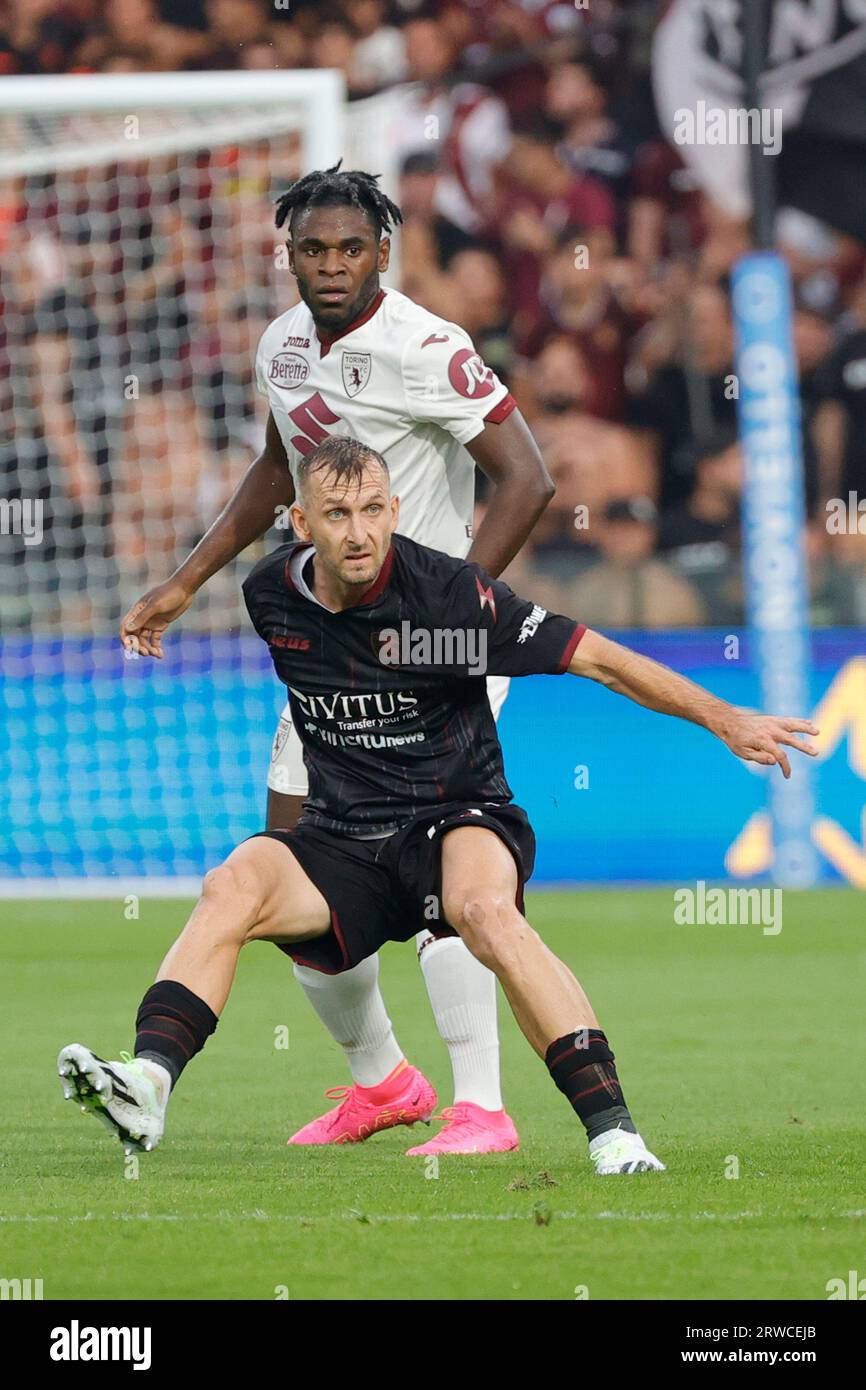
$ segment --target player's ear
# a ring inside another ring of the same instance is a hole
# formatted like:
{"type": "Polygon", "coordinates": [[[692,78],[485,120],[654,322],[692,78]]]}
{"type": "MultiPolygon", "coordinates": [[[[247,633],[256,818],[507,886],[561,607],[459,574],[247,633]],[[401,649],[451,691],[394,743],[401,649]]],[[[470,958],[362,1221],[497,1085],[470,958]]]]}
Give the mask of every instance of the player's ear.
{"type": "Polygon", "coordinates": [[[380,240],[379,247],[377,267],[380,273],[388,269],[390,258],[390,251],[391,243],[389,237],[384,237],[380,240]]]}
{"type": "Polygon", "coordinates": [[[398,496],[392,496],[390,500],[392,530],[396,529],[398,524],[400,507],[400,500],[398,496]]]}
{"type": "Polygon", "coordinates": [[[293,245],[291,235],[286,242],[288,257],[288,265],[290,272],[293,276],[296,276],[293,245]]]}
{"type": "Polygon", "coordinates": [[[296,502],[289,508],[289,516],[294,534],[299,540],[308,541],[312,539],[303,506],[296,502]]]}

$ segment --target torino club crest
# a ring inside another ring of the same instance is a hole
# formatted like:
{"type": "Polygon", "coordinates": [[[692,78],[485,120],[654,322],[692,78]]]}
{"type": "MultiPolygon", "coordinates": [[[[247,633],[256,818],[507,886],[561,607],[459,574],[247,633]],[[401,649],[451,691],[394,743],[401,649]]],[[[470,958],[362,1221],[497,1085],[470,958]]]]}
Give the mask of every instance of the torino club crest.
{"type": "Polygon", "coordinates": [[[342,375],[345,391],[350,397],[354,397],[362,390],[369,380],[371,369],[371,353],[343,351],[342,358],[342,375]]]}

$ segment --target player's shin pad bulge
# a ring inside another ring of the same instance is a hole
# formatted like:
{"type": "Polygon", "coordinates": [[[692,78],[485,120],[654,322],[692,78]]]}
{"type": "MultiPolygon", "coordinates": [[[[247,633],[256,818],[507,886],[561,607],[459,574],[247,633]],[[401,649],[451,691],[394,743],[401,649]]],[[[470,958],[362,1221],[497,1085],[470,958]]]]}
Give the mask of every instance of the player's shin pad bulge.
{"type": "MultiPolygon", "coordinates": [[[[269,790],[286,795],[307,797],[308,792],[308,781],[303,756],[302,743],[295,730],[290,708],[287,704],[281,716],[273,741],[267,780],[269,790]]],[[[507,696],[510,683],[510,677],[493,676],[487,678],[487,689],[493,718],[497,719],[507,696]]]]}

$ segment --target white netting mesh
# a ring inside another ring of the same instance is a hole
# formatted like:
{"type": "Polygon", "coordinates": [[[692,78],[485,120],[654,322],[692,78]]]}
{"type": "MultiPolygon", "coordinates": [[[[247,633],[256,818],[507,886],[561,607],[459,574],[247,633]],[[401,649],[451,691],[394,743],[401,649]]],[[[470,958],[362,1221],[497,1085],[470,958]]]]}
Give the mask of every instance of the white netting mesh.
{"type": "MultiPolygon", "coordinates": [[[[6,223],[0,266],[4,326],[0,363],[4,498],[41,504],[44,538],[5,547],[0,605],[3,626],[97,630],[144,588],[166,576],[214,514],[259,444],[263,428],[252,368],[256,342],[268,321],[293,301],[293,283],[280,257],[271,204],[273,196],[300,171],[298,137],[286,132],[236,143],[95,163],[17,178],[14,219],[6,223]]],[[[224,625],[237,607],[237,577],[227,571],[195,608],[199,623],[217,611],[224,625]]]]}

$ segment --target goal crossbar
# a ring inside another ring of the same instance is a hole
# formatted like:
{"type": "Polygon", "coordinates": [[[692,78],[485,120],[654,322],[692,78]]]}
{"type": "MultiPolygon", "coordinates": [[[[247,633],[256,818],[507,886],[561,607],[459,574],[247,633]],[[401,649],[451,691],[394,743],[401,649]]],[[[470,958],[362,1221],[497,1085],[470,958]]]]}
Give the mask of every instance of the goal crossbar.
{"type": "Polygon", "coordinates": [[[345,78],[336,70],[292,70],[282,71],[70,75],[7,77],[0,85],[0,177],[42,173],[61,168],[74,168],[118,158],[118,151],[128,147],[121,125],[113,138],[55,144],[40,130],[41,122],[55,118],[97,116],[125,118],[143,113],[200,112],[217,111],[222,114],[197,128],[181,131],[158,128],[135,140],[136,157],[206,146],[212,147],[294,129],[300,134],[304,167],[326,167],[341,158],[344,138],[345,78]]]}

